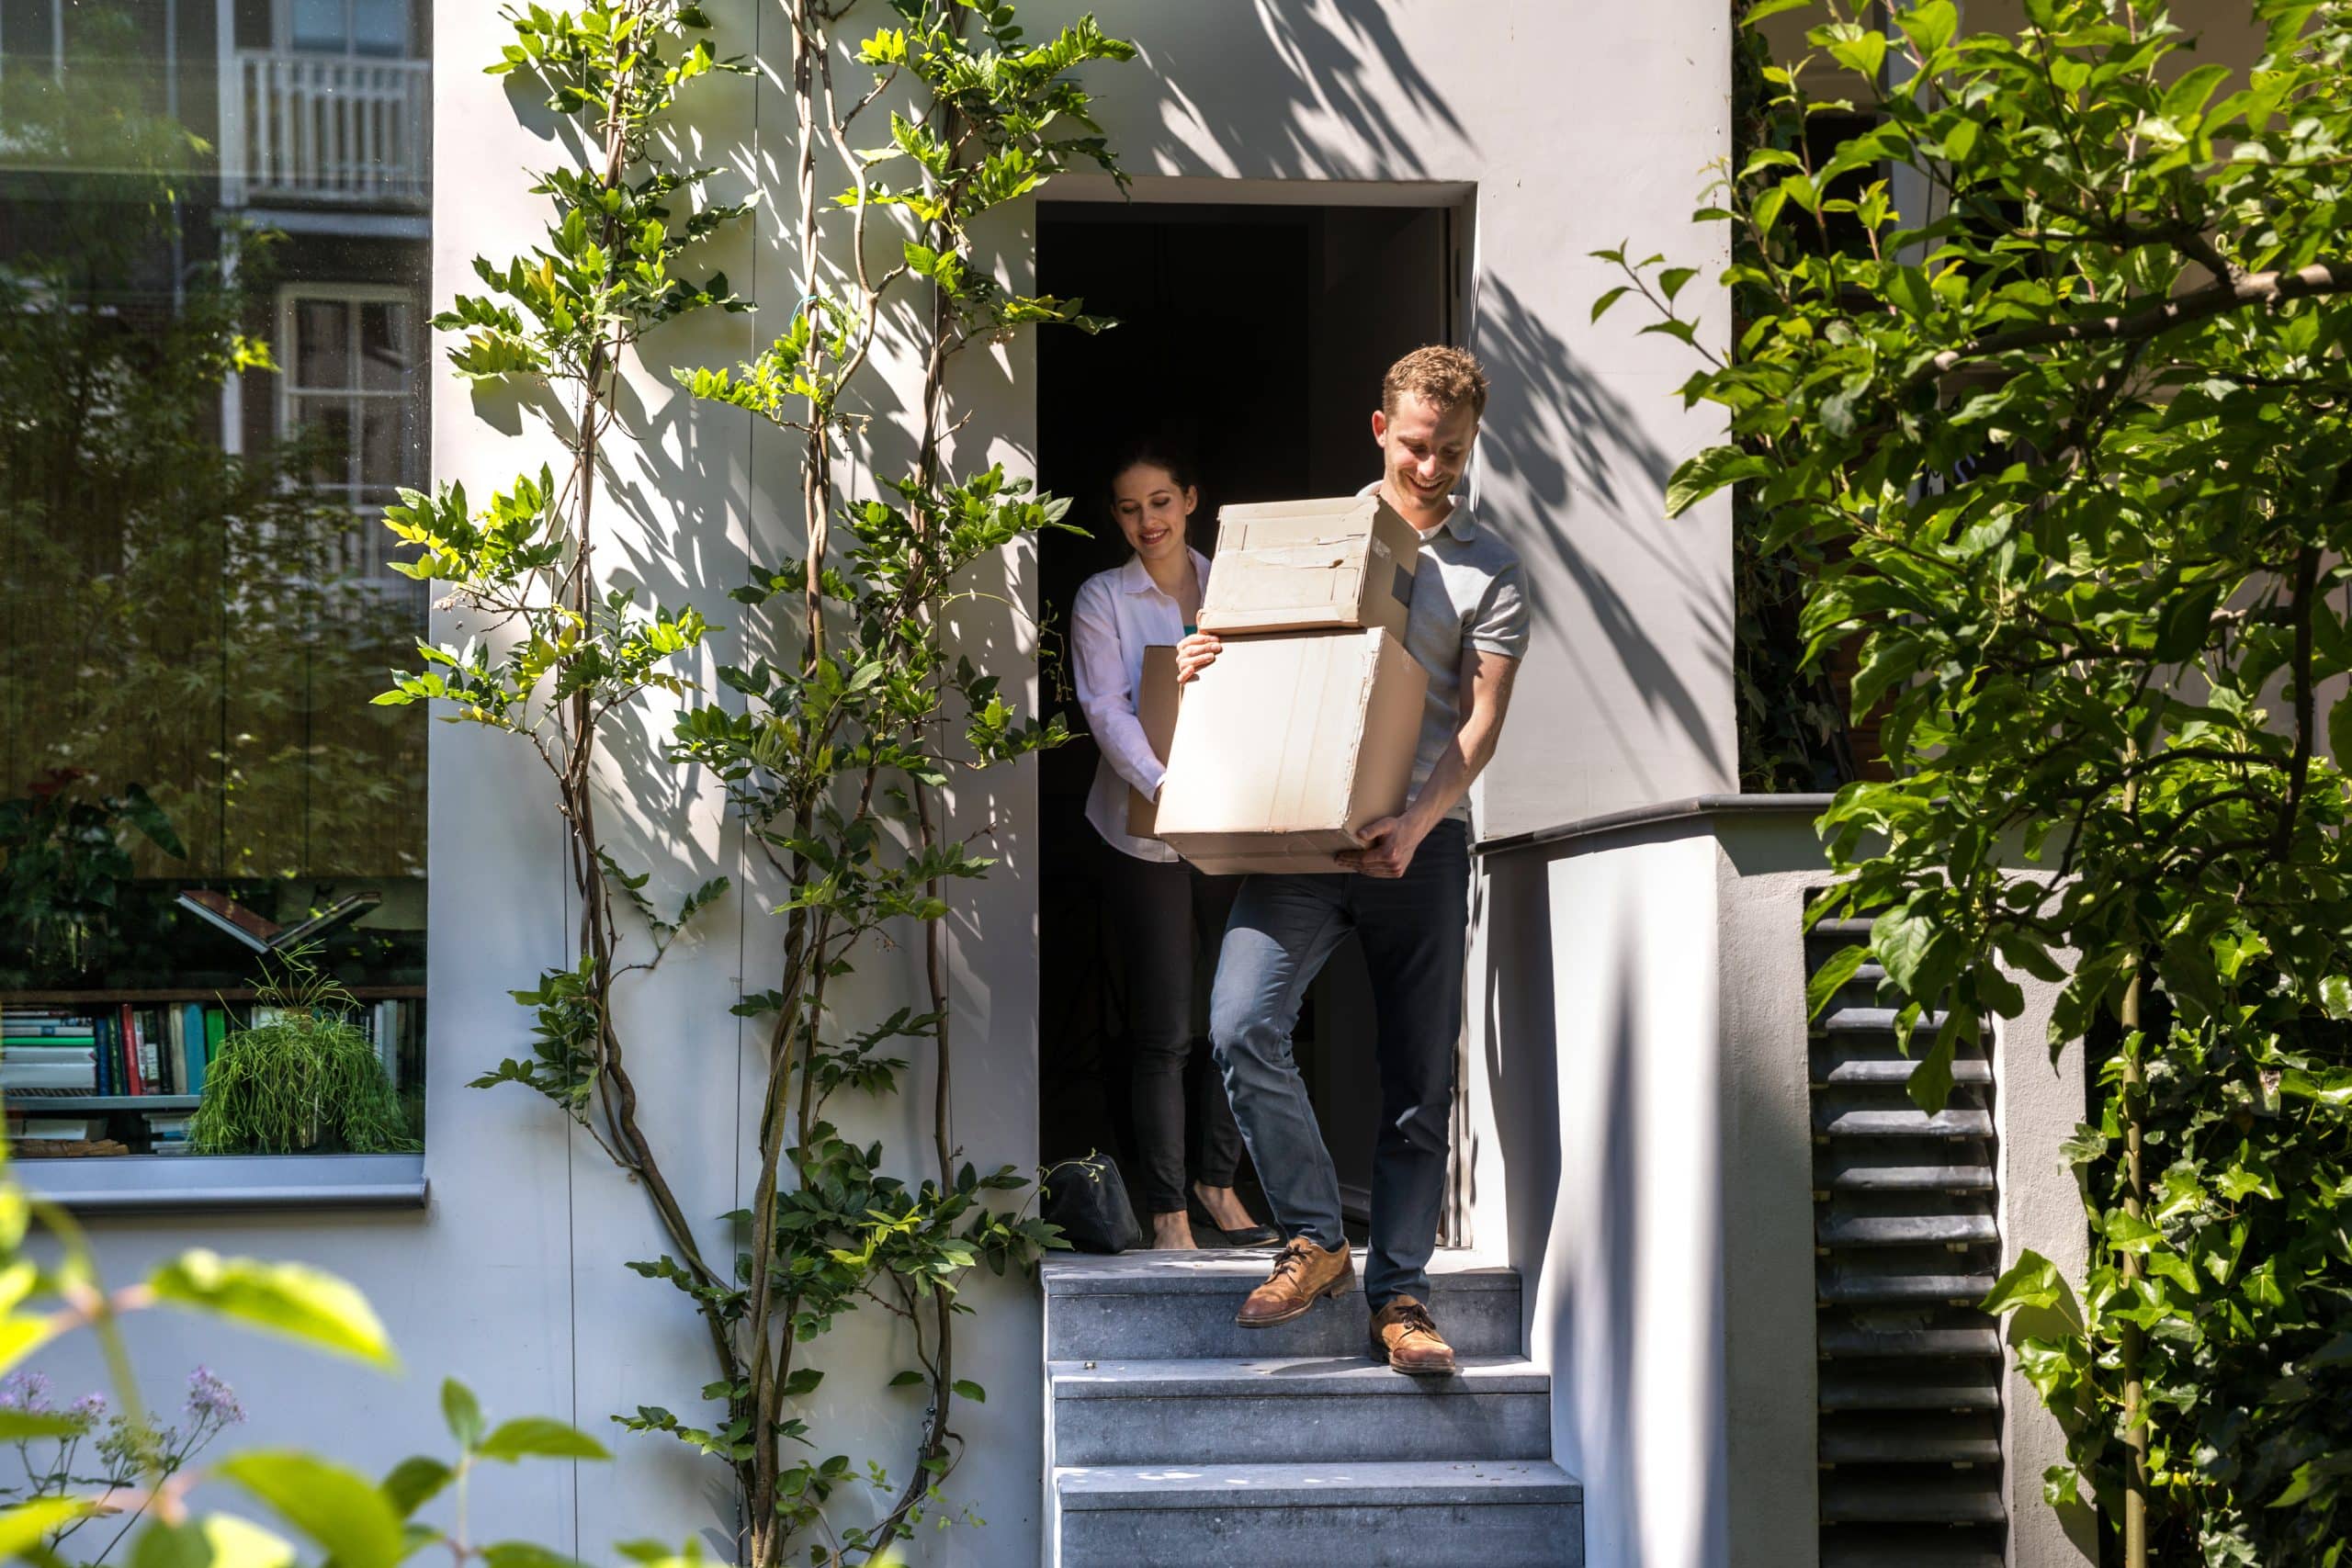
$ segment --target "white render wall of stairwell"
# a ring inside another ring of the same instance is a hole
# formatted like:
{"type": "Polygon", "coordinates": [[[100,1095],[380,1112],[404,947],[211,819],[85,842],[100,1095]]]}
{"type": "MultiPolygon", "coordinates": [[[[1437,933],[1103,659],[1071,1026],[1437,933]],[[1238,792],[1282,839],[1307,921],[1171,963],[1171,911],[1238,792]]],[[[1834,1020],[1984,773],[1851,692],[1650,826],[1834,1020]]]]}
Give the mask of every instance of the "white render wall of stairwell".
{"type": "Polygon", "coordinates": [[[1232,1321],[1240,1298],[1265,1276],[1272,1254],[1260,1251],[1054,1258],[1045,1265],[1046,1563],[1052,1568],[1187,1568],[1318,1560],[1430,1568],[1577,1568],[1582,1562],[1581,1486],[1551,1460],[1551,1378],[1521,1354],[1521,1283],[1513,1270],[1472,1267],[1442,1256],[1432,1270],[1431,1310],[1463,1360],[1453,1378],[1409,1378],[1369,1359],[1366,1302],[1357,1289],[1274,1329],[1245,1330],[1232,1321]]]}
{"type": "Polygon", "coordinates": [[[1555,1014],[1557,1184],[1525,1252],[1513,1248],[1534,1286],[1530,1354],[1555,1369],[1555,1457],[1586,1482],[1588,1561],[1612,1568],[1693,1568],[1726,1561],[1728,1528],[1724,1333],[1725,1310],[1719,1157],[1714,845],[1696,837],[1633,850],[1564,857],[1547,867],[1553,925],[1550,981],[1555,1014]],[[1556,916],[1570,909],[1609,914],[1563,926],[1556,916]]]}

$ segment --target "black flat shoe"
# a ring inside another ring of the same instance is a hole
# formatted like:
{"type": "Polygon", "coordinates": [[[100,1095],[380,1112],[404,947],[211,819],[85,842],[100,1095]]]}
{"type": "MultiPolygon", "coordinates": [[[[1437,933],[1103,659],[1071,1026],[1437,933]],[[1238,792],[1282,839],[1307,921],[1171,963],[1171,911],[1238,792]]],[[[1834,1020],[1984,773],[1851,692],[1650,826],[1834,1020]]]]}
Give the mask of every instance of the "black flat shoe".
{"type": "Polygon", "coordinates": [[[1270,1226],[1255,1226],[1235,1230],[1227,1230],[1219,1225],[1196,1195],[1187,1192],[1188,1216],[1195,1225],[1204,1225],[1225,1237],[1229,1246],[1246,1248],[1276,1247],[1281,1239],[1277,1232],[1270,1226]]]}

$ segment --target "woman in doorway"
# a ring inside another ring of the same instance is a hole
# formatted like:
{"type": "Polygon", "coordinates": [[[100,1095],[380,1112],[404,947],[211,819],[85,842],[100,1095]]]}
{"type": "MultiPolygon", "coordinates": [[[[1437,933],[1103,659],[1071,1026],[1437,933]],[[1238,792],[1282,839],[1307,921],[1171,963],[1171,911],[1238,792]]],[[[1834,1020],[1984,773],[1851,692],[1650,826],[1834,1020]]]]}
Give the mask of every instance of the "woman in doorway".
{"type": "Polygon", "coordinates": [[[1210,563],[1189,545],[1186,525],[1199,501],[1190,464],[1148,440],[1121,452],[1110,484],[1113,514],[1133,554],[1123,566],[1088,578],[1075,597],[1071,639],[1078,701],[1102,753],[1086,813],[1106,847],[1105,899],[1125,960],[1132,1076],[1131,1103],[1141,1198],[1150,1216],[1156,1249],[1192,1249],[1194,1213],[1238,1246],[1267,1246],[1280,1238],[1251,1217],[1232,1188],[1243,1146],[1218,1073],[1201,1070],[1195,1107],[1201,1161],[1188,1193],[1186,1180],[1186,1074],[1193,1049],[1193,976],[1201,944],[1214,952],[1238,879],[1204,877],[1160,841],[1127,833],[1128,788],[1156,799],[1164,769],[1136,715],[1145,648],[1173,644],[1193,630],[1210,563]]]}

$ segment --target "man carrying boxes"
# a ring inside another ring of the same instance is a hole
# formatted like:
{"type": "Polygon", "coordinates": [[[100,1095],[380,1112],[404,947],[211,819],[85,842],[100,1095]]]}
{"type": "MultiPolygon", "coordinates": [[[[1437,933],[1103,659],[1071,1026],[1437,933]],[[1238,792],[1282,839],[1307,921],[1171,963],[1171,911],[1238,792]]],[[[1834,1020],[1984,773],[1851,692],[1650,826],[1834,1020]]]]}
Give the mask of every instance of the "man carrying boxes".
{"type": "Polygon", "coordinates": [[[1329,510],[1284,534],[1283,508],[1233,509],[1227,521],[1267,525],[1233,558],[1222,543],[1197,634],[1178,644],[1178,679],[1200,683],[1186,694],[1158,806],[1159,833],[1197,863],[1249,872],[1225,934],[1211,1007],[1211,1034],[1234,1111],[1286,1247],[1236,1319],[1248,1327],[1285,1323],[1354,1282],[1337,1179],[1291,1049],[1302,992],[1348,930],[1361,936],[1373,982],[1382,1111],[1372,1180],[1370,1255],[1364,1280],[1375,1357],[1407,1373],[1449,1373],[1455,1359],[1425,1307],[1444,1182],[1468,915],[1469,786],[1493,753],[1529,631],[1517,556],[1453,496],[1477,435],[1487,384],[1474,358],[1456,348],[1424,347],[1390,367],[1371,425],[1385,464],[1357,524],[1337,527],[1329,510]],[[1399,795],[1384,760],[1401,756],[1407,733],[1413,738],[1408,787],[1399,795]],[[1210,741],[1234,715],[1255,720],[1248,743],[1210,741]]]}

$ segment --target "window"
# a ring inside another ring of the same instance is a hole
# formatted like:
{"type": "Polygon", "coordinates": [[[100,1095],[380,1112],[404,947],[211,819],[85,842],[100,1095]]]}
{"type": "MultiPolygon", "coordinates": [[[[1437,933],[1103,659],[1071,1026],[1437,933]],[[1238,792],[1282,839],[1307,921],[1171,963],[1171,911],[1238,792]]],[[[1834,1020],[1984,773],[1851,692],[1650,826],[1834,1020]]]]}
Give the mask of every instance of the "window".
{"type": "MultiPolygon", "coordinates": [[[[55,1155],[32,1179],[56,1192],[102,1186],[119,1205],[201,1187],[286,1151],[355,1155],[374,1191],[422,1134],[425,930],[425,716],[368,703],[424,627],[425,590],[389,570],[379,514],[396,489],[426,477],[424,219],[358,181],[336,207],[293,222],[187,180],[171,150],[241,86],[237,65],[206,50],[173,60],[149,0],[79,0],[67,13],[62,73],[12,73],[0,102],[0,376],[12,412],[0,425],[0,1112],[19,1157],[55,1155]],[[344,1050],[381,1066],[365,1116],[329,1113],[281,1136],[221,1143],[224,1160],[152,1158],[187,1151],[199,1109],[219,1123],[232,1101],[214,1066],[285,1019],[269,986],[294,980],[298,954],[344,1050]]],[[[279,20],[302,44],[357,56],[407,53],[409,7],[373,0],[280,0],[279,20]]],[[[24,40],[22,0],[3,0],[12,53],[24,40]]]]}
{"type": "Polygon", "coordinates": [[[311,429],[328,434],[311,477],[320,490],[344,495],[354,507],[378,511],[396,499],[397,487],[419,483],[420,436],[414,384],[420,348],[416,306],[406,289],[302,284],[282,290],[278,341],[284,347],[280,432],[289,435],[311,429]]]}
{"type": "Polygon", "coordinates": [[[278,435],[310,453],[308,473],[318,494],[341,496],[357,518],[343,565],[390,590],[409,582],[386,568],[385,547],[392,542],[378,520],[401,487],[422,486],[424,442],[416,373],[423,357],[419,310],[407,289],[306,284],[281,290],[277,336],[282,371],[278,435]]]}
{"type": "Polygon", "coordinates": [[[410,0],[286,0],[285,24],[288,47],[300,51],[351,54],[380,58],[401,58],[408,55],[410,44],[410,0]]]}

